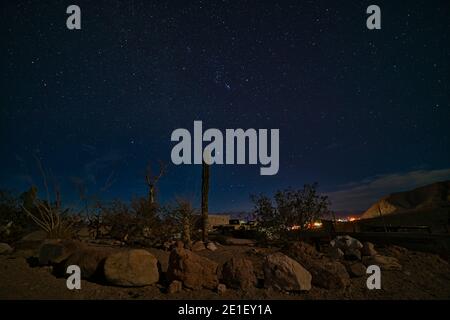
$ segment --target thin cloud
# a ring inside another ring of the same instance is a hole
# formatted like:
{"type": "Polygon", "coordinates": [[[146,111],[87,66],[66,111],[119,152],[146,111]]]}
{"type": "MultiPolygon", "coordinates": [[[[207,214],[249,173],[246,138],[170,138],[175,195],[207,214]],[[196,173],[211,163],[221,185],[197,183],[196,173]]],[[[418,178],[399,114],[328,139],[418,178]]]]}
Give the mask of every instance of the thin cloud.
{"type": "Polygon", "coordinates": [[[450,168],[445,169],[433,170],[417,170],[404,173],[397,173],[380,175],[357,182],[352,182],[345,185],[344,189],[328,193],[329,198],[332,202],[332,209],[338,211],[350,211],[361,212],[365,210],[382,197],[391,193],[409,190],[425,185],[440,181],[450,180],[450,168]]]}

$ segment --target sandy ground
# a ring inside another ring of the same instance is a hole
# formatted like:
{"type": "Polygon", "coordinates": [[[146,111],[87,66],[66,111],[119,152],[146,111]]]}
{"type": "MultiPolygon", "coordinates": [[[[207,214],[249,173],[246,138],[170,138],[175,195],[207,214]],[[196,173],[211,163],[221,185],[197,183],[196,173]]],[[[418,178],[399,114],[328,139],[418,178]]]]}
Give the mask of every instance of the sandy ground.
{"type": "MultiPolygon", "coordinates": [[[[22,249],[9,256],[0,256],[0,299],[233,299],[297,299],[301,300],[316,299],[450,299],[450,267],[448,263],[436,255],[410,251],[406,253],[400,253],[397,257],[403,266],[403,271],[382,271],[382,290],[368,290],[366,286],[366,278],[360,278],[352,279],[352,283],[348,288],[339,290],[329,290],[313,287],[309,292],[297,293],[288,293],[256,288],[250,292],[245,292],[229,289],[222,295],[210,290],[183,291],[175,294],[169,294],[165,292],[165,287],[160,284],[139,288],[126,288],[103,285],[82,280],[82,289],[72,291],[67,289],[64,278],[56,278],[48,267],[31,267],[29,263],[29,257],[37,254],[35,249],[22,249]]],[[[233,256],[242,256],[253,260],[258,277],[262,278],[262,256],[266,253],[275,251],[278,249],[256,248],[241,246],[221,246],[215,253],[207,250],[198,253],[222,264],[233,256]]],[[[167,268],[169,252],[156,249],[147,249],[156,256],[161,263],[163,271],[167,268]]],[[[383,254],[390,248],[382,248],[378,251],[383,254]]]]}

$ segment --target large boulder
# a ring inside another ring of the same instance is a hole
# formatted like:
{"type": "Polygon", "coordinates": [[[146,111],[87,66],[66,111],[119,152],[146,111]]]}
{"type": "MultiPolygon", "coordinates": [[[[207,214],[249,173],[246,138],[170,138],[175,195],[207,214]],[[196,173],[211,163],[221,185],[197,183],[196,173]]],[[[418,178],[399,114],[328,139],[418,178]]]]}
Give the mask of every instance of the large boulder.
{"type": "Polygon", "coordinates": [[[378,266],[383,270],[402,270],[402,267],[397,258],[385,256],[377,254],[378,255],[371,256],[367,256],[363,257],[362,261],[365,266],[373,265],[377,265],[378,266]]]}
{"type": "Polygon", "coordinates": [[[47,240],[47,234],[45,231],[41,230],[37,230],[30,233],[21,238],[19,242],[37,242],[44,241],[46,238],[47,240]]]}
{"type": "Polygon", "coordinates": [[[206,258],[198,255],[189,250],[178,247],[173,249],[170,255],[167,272],[167,277],[169,281],[178,280],[182,282],[185,287],[192,289],[196,289],[205,288],[213,290],[216,289],[219,282],[217,273],[218,269],[218,265],[217,263],[206,258]]]}
{"type": "Polygon", "coordinates": [[[0,255],[5,254],[9,254],[13,252],[13,248],[6,243],[0,243],[0,255]]]}
{"type": "Polygon", "coordinates": [[[303,242],[296,242],[285,248],[285,253],[295,260],[308,270],[312,276],[312,284],[319,287],[330,289],[344,288],[350,284],[350,278],[344,265],[334,259],[324,256],[316,251],[314,247],[303,242]]]}
{"type": "Polygon", "coordinates": [[[285,255],[279,252],[266,256],[263,264],[264,276],[264,286],[267,288],[275,288],[279,290],[293,291],[310,290],[312,277],[310,273],[296,261],[285,255]]]}
{"type": "Polygon", "coordinates": [[[349,236],[350,235],[347,235],[343,236],[339,236],[334,239],[330,243],[332,247],[336,247],[340,249],[344,252],[348,249],[357,249],[359,250],[363,248],[363,244],[358,240],[349,236]]]}
{"type": "Polygon", "coordinates": [[[223,281],[227,286],[231,288],[247,290],[256,286],[257,280],[254,271],[253,265],[251,261],[247,259],[243,258],[239,258],[233,257],[232,259],[226,262],[223,266],[222,271],[222,275],[223,281]]]}
{"type": "Polygon", "coordinates": [[[357,260],[361,260],[361,251],[359,251],[363,248],[363,244],[358,240],[347,235],[343,236],[339,236],[330,242],[332,248],[336,248],[342,250],[344,253],[344,257],[346,260],[350,260],[352,261],[357,260]]]}
{"type": "Polygon", "coordinates": [[[145,250],[139,249],[130,249],[132,250],[121,251],[108,256],[105,262],[104,269],[105,277],[108,282],[114,285],[123,286],[144,286],[153,284],[159,281],[158,261],[152,254],[145,250]]]}
{"type": "Polygon", "coordinates": [[[86,279],[90,279],[95,278],[100,279],[104,278],[103,267],[108,256],[112,254],[116,251],[111,248],[103,247],[86,247],[80,249],[76,251],[65,261],[64,266],[65,270],[59,271],[64,273],[68,266],[72,265],[76,265],[80,267],[81,273],[82,278],[86,279]]]}
{"type": "Polygon", "coordinates": [[[350,277],[344,265],[337,261],[334,261],[329,259],[323,258],[324,259],[312,260],[308,261],[305,266],[312,276],[312,284],[319,287],[327,289],[339,289],[347,287],[350,283],[350,277]]]}
{"type": "Polygon", "coordinates": [[[85,247],[81,242],[70,240],[47,240],[42,243],[39,249],[39,265],[48,265],[59,264],[66,260],[73,254],[79,250],[85,247]]]}

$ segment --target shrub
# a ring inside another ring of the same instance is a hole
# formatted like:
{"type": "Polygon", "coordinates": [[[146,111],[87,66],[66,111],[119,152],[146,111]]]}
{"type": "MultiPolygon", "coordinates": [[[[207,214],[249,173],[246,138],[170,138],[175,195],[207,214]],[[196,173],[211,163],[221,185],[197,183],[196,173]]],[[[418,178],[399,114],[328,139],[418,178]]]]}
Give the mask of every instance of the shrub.
{"type": "Polygon", "coordinates": [[[258,222],[258,228],[269,240],[282,239],[286,239],[289,235],[289,230],[297,229],[302,230],[306,230],[311,223],[323,216],[329,214],[329,202],[328,197],[317,193],[317,184],[306,184],[302,189],[296,190],[291,188],[277,191],[274,196],[275,206],[271,198],[264,195],[252,195],[251,199],[254,204],[253,214],[258,222]]]}
{"type": "Polygon", "coordinates": [[[55,190],[55,199],[52,203],[50,200],[45,201],[35,198],[30,202],[24,201],[22,208],[35,223],[39,227],[46,232],[48,238],[60,238],[60,239],[73,237],[74,233],[72,226],[74,221],[73,220],[69,213],[69,209],[64,209],[62,206],[61,197],[59,192],[55,190]]]}
{"type": "Polygon", "coordinates": [[[19,197],[15,196],[12,192],[5,190],[0,190],[0,241],[6,242],[13,241],[20,239],[24,234],[26,232],[30,230],[34,227],[27,215],[21,208],[21,201],[19,197]]]}
{"type": "Polygon", "coordinates": [[[164,225],[165,223],[166,232],[174,237],[178,234],[182,237],[183,242],[189,246],[192,244],[192,240],[196,239],[198,235],[195,232],[195,227],[199,218],[197,210],[193,208],[191,202],[188,200],[179,198],[175,200],[175,203],[164,208],[165,216],[164,225]]]}

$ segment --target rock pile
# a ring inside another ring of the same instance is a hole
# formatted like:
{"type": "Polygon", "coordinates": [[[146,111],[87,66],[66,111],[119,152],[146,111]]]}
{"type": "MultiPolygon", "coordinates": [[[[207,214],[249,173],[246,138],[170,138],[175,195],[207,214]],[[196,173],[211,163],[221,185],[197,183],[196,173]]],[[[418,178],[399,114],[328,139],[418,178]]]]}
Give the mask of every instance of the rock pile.
{"type": "Polygon", "coordinates": [[[287,254],[298,262],[310,272],[312,276],[312,284],[316,286],[328,289],[336,289],[343,288],[349,285],[350,281],[350,277],[346,270],[345,266],[338,261],[325,256],[318,252],[316,250],[313,246],[303,242],[297,242],[286,247],[284,250],[287,254]]]}

